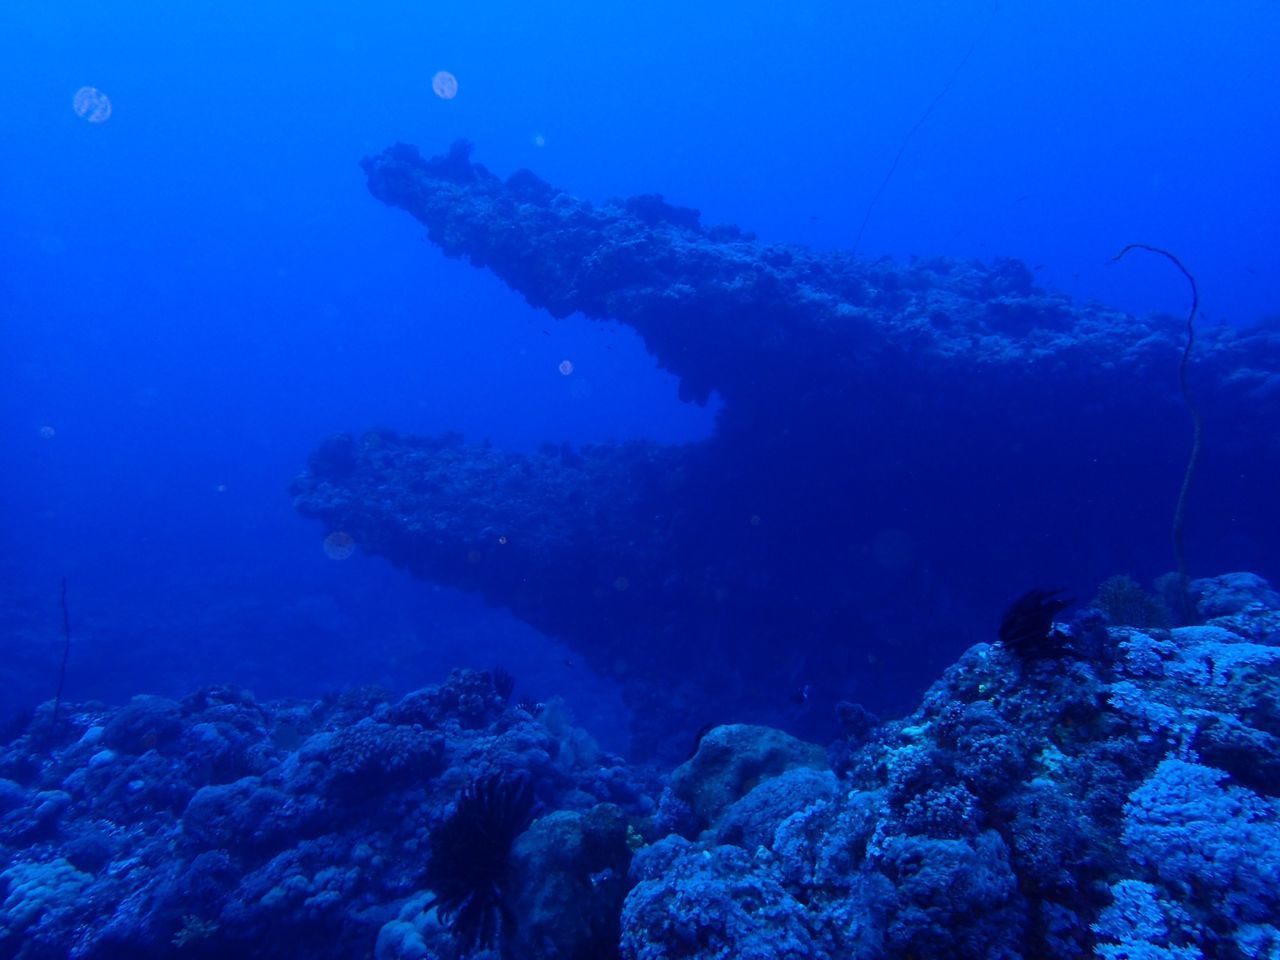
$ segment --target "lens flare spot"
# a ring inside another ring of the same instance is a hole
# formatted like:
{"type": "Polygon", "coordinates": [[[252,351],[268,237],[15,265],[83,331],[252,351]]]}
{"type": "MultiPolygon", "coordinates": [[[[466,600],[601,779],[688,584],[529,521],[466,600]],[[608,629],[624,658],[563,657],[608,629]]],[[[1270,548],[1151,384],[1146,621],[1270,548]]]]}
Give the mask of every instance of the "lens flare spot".
{"type": "Polygon", "coordinates": [[[566,359],[559,362],[558,369],[559,373],[563,376],[568,376],[572,374],[574,370],[574,365],[570,360],[566,359]]]}
{"type": "Polygon", "coordinates": [[[106,122],[112,114],[112,107],[109,98],[97,88],[86,86],[76,91],[73,97],[73,108],[78,116],[91,123],[97,124],[106,122]]]}
{"type": "Polygon", "coordinates": [[[345,531],[334,531],[325,537],[323,544],[324,553],[332,560],[345,560],[352,556],[355,551],[355,542],[353,537],[345,531]]]}
{"type": "Polygon", "coordinates": [[[440,70],[432,77],[432,89],[439,98],[450,101],[456,97],[458,90],[458,83],[454,75],[448,71],[440,70]]]}

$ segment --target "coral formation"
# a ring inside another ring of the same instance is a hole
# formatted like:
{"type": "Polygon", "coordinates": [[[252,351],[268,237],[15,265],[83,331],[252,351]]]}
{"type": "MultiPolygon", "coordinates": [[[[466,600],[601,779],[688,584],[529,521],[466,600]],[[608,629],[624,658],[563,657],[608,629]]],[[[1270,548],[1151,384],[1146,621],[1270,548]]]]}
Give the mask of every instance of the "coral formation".
{"type": "Polygon", "coordinates": [[[771,728],[734,724],[717,726],[703,735],[694,756],[673,772],[670,787],[671,798],[688,810],[693,830],[699,831],[718,819],[729,806],[751,792],[758,783],[797,768],[822,768],[827,765],[822,749],[771,728]]]}
{"type": "MultiPolygon", "coordinates": [[[[675,760],[693,732],[714,721],[764,722],[823,737],[832,706],[852,695],[877,713],[910,708],[885,692],[920,688],[955,653],[957,620],[977,636],[1027,578],[1084,588],[1123,567],[1150,568],[1152,545],[1165,543],[1176,491],[1167,466],[1185,455],[1176,385],[1183,330],[1175,317],[1142,319],[1037,289],[1031,269],[1011,259],[982,264],[934,258],[899,264],[761,241],[652,195],[592,205],[522,170],[504,181],[471,159],[465,144],[432,159],[403,144],[364,161],[371,193],[417,218],[443,253],[484,267],[552,316],[616,321],[633,329],[689,401],[722,400],[713,437],[677,447],[637,442],[514,454],[454,437],[423,439],[380,431],[324,441],[292,490],[299,511],[353,537],[363,553],[388,559],[423,578],[473,591],[568,644],[625,688],[641,751],[675,760]],[[791,691],[809,688],[810,712],[792,711],[791,691]]],[[[1276,569],[1280,448],[1257,443],[1280,417],[1280,336],[1275,331],[1202,330],[1188,371],[1214,452],[1198,475],[1190,526],[1234,531],[1228,547],[1195,546],[1196,563],[1276,569]]]]}
{"type": "Polygon", "coordinates": [[[1104,613],[1111,624],[1141,628],[1162,628],[1171,626],[1172,614],[1168,607],[1158,598],[1145,592],[1139,584],[1127,575],[1116,575],[1106,579],[1100,584],[1092,605],[1104,613]]]}
{"type": "Polygon", "coordinates": [[[800,767],[762,781],[693,841],[671,836],[637,855],[623,923],[623,957],[924,957],[1223,957],[1272,955],[1280,943],[1274,890],[1280,859],[1276,724],[1280,721],[1280,607],[1264,601],[1271,589],[1248,574],[1195,582],[1195,596],[1237,595],[1236,610],[1200,627],[1104,630],[1112,656],[1024,662],[1004,645],[978,644],[945,673],[912,716],[879,727],[865,745],[852,748],[839,788],[800,767]],[[1237,751],[1221,749],[1224,729],[1237,751]]]}
{"type": "MultiPolygon", "coordinates": [[[[488,883],[506,862],[505,850],[523,828],[533,796],[548,809],[587,816],[601,806],[626,828],[655,809],[646,777],[599,750],[587,757],[575,741],[585,735],[562,724],[556,731],[503,700],[486,672],[457,671],[445,683],[395,698],[366,687],[323,701],[260,702],[240,690],[207,687],[178,702],[144,697],[122,707],[63,702],[56,743],[47,741],[52,704],[44,705],[22,735],[0,748],[0,890],[0,957],[26,960],[187,955],[334,958],[369,956],[376,942],[403,944],[425,936],[432,954],[455,955],[483,929],[488,883]],[[462,791],[461,820],[446,815],[462,791]],[[456,930],[438,921],[441,913],[452,913],[456,930]],[[481,895],[468,900],[466,886],[472,883],[481,895]]],[[[514,887],[513,898],[523,903],[525,887],[514,887]]],[[[589,836],[617,834],[602,826],[589,836]]]]}
{"type": "Polygon", "coordinates": [[[731,957],[903,960],[913,957],[1005,958],[1270,957],[1280,944],[1280,597],[1257,575],[1239,573],[1192,582],[1202,624],[1176,628],[1108,626],[1089,616],[1061,628],[1071,639],[1072,657],[1025,659],[1002,643],[977,643],[943,674],[908,717],[875,726],[852,722],[849,741],[822,749],[766,727],[737,724],[707,730],[693,757],[663,779],[594,750],[552,709],[546,722],[503,700],[488,673],[456,672],[444,683],[393,700],[376,689],[358,689],[325,701],[260,703],[240,691],[210,687],[177,702],[145,698],[123,707],[65,703],[56,743],[47,742],[51,703],[0,754],[0,953],[2,960],[171,956],[409,960],[489,956],[586,960],[726,960],[731,957]],[[355,792],[345,780],[353,770],[366,786],[355,792]]]}

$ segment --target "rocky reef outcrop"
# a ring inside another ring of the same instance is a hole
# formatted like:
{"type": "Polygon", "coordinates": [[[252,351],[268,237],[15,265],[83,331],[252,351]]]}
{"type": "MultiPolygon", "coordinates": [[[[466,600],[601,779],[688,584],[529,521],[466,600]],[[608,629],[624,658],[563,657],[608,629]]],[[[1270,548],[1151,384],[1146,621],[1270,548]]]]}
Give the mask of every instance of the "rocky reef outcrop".
{"type": "MultiPolygon", "coordinates": [[[[687,735],[709,721],[779,721],[818,736],[808,717],[786,717],[792,691],[808,689],[821,717],[851,692],[874,709],[906,709],[883,693],[921,687],[954,653],[957,622],[976,636],[991,628],[1010,596],[1032,584],[1096,583],[1116,572],[1170,569],[1170,522],[1191,432],[1176,378],[1186,318],[1140,318],[1038,289],[1031,269],[1011,259],[982,264],[935,258],[896,263],[764,242],[732,226],[704,226],[697,212],[650,195],[592,205],[523,171],[501,180],[458,147],[434,159],[400,145],[364,162],[371,193],[417,218],[441,251],[487,269],[553,316],[617,321],[633,328],[690,401],[723,400],[714,436],[703,442],[668,448],[642,442],[522,455],[452,438],[421,439],[378,432],[326,441],[293,487],[297,509],[420,576],[473,590],[574,646],[599,669],[622,680],[635,715],[640,749],[660,752],[676,729],[687,735]]],[[[1205,455],[1187,513],[1192,571],[1233,566],[1278,567],[1280,468],[1280,330],[1201,329],[1190,380],[1204,417],[1205,455]]]]}

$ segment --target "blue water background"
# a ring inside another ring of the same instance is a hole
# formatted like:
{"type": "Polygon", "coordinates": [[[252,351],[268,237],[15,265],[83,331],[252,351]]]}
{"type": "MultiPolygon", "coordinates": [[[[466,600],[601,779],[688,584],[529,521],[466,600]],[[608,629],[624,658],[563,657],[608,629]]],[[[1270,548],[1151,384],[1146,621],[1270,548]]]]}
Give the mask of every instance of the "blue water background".
{"type": "MultiPolygon", "coordinates": [[[[377,559],[327,560],[320,528],[293,515],[286,486],[326,434],[379,426],[424,434],[455,430],[513,449],[634,437],[673,442],[707,435],[716,409],[687,406],[628,329],[538,314],[492,276],[441,256],[411,219],[368,196],[357,161],[399,139],[438,153],[459,136],[476,142],[475,158],[503,176],[521,167],[590,200],[655,191],[702,210],[704,222],[735,222],[767,239],[847,249],[904,139],[925,113],[861,235],[858,254],[1023,258],[1046,286],[1141,313],[1186,311],[1186,287],[1159,258],[1108,261],[1124,243],[1139,240],[1175,249],[1200,278],[1205,323],[1251,324],[1278,312],[1280,278],[1273,260],[1280,215],[1280,7],[1273,3],[672,3],[52,3],[12,0],[0,6],[0,74],[5,101],[0,158],[0,505],[0,606],[7,710],[51,696],[57,667],[59,578],[67,577],[76,638],[66,693],[119,700],[139,691],[179,694],[202,682],[238,682],[270,697],[374,681],[404,689],[437,680],[450,666],[508,664],[533,696],[564,693],[607,740],[622,726],[616,694],[558,645],[475,600],[414,581],[377,559]],[[72,110],[72,94],[89,84],[114,104],[109,122],[89,125],[72,110]],[[429,81],[442,68],[459,79],[456,100],[436,98],[429,81]]],[[[1169,568],[1168,544],[1157,543],[1131,573],[1147,579],[1169,568]]],[[[975,636],[930,654],[944,664],[975,636]]]]}

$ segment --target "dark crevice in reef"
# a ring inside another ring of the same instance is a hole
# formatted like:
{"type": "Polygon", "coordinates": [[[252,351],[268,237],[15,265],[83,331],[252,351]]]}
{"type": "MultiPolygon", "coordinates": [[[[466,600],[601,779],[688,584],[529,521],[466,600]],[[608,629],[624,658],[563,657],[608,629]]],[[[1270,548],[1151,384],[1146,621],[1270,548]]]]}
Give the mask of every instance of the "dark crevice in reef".
{"type": "MultiPolygon", "coordinates": [[[[364,162],[373,196],[416,217],[445,254],[490,270],[540,310],[628,324],[680,383],[680,397],[702,403],[715,390],[725,401],[715,436],[699,444],[665,447],[642,441],[520,456],[453,438],[421,439],[380,432],[324,443],[294,487],[296,508],[421,577],[475,591],[577,648],[597,669],[621,679],[637,716],[637,748],[658,751],[680,730],[680,745],[709,720],[762,720],[825,737],[834,702],[853,697],[875,709],[902,710],[879,691],[923,686],[957,651],[956,623],[986,624],[1027,581],[1088,585],[1147,558],[1169,538],[1169,519],[1188,440],[1176,377],[1182,330],[1178,318],[1139,318],[1039,290],[1028,267],[1008,259],[987,265],[936,258],[901,264],[762,242],[735,227],[701,225],[697,212],[648,196],[593,206],[522,170],[504,181],[471,160],[465,144],[431,160],[402,144],[364,162]],[[818,709],[791,716],[791,685],[811,684],[818,709]]],[[[1221,329],[1204,332],[1191,372],[1210,440],[1188,527],[1189,551],[1197,568],[1278,568],[1280,444],[1263,442],[1280,420],[1280,333],[1221,329]],[[1220,556],[1197,540],[1196,530],[1219,530],[1220,556]]]]}

